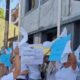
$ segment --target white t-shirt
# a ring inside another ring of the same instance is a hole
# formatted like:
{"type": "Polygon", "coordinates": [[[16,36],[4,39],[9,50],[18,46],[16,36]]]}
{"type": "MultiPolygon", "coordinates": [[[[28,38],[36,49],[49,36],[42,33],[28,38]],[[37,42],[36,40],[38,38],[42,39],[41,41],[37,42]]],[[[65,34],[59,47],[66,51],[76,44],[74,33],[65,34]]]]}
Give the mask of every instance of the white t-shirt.
{"type": "Polygon", "coordinates": [[[50,62],[47,69],[47,74],[46,79],[49,80],[55,80],[55,75],[57,70],[58,71],[62,66],[63,65],[59,62],[56,62],[54,65],[52,62],[50,62]]]}
{"type": "Polygon", "coordinates": [[[28,65],[29,71],[29,78],[32,79],[41,79],[39,66],[37,65],[30,65],[29,67],[28,65]]]}
{"type": "Polygon", "coordinates": [[[68,68],[63,68],[58,71],[57,71],[55,76],[56,80],[76,80],[76,75],[77,75],[75,71],[72,71],[74,70],[70,67],[68,68]]]}
{"type": "Polygon", "coordinates": [[[13,73],[14,72],[10,73],[7,75],[3,76],[0,80],[14,80],[13,73]]]}

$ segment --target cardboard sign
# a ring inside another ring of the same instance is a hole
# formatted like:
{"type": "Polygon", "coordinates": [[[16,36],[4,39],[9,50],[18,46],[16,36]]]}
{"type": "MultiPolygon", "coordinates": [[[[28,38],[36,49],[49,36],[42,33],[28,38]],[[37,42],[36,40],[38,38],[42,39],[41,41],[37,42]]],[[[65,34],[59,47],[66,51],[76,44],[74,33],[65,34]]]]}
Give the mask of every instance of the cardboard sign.
{"type": "MultiPolygon", "coordinates": [[[[25,64],[30,65],[28,64],[33,64],[38,65],[39,64],[43,64],[43,50],[41,49],[33,49],[31,50],[26,50],[26,54],[25,54],[21,56],[21,59],[25,64]]],[[[24,52],[24,51],[23,50],[23,52],[24,52]]]]}
{"type": "MultiPolygon", "coordinates": [[[[20,57],[21,55],[21,60],[26,64],[42,64],[43,62],[43,54],[44,56],[43,52],[43,48],[39,47],[35,47],[38,45],[39,46],[43,46],[40,44],[35,44],[27,45],[27,43],[23,44],[23,45],[19,47],[20,57]]],[[[18,43],[14,43],[13,47],[15,50],[15,48],[17,44],[18,43]]]]}

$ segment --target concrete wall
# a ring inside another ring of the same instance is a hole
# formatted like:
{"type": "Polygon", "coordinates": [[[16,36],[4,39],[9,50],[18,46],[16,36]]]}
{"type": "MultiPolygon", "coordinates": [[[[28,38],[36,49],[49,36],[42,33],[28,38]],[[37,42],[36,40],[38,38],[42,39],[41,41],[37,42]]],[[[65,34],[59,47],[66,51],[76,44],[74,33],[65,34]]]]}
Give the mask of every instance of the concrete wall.
{"type": "MultiPolygon", "coordinates": [[[[39,3],[38,0],[34,0],[36,1],[35,4],[36,7],[30,11],[26,13],[25,12],[25,5],[26,7],[25,2],[27,0],[21,0],[21,5],[20,20],[20,26],[24,27],[25,28],[27,32],[31,32],[37,30],[39,30],[41,27],[41,29],[45,28],[49,26],[49,27],[52,26],[53,26],[53,28],[55,27],[54,24],[57,24],[57,17],[58,13],[57,15],[58,11],[58,0],[49,0],[45,3],[39,8],[38,3],[39,3]],[[39,15],[39,9],[40,11],[40,16],[39,15]],[[40,19],[39,21],[39,16],[40,18],[40,19]]],[[[71,18],[75,16],[80,15],[80,8],[79,10],[80,6],[80,2],[79,1],[69,0],[62,0],[62,19],[61,17],[62,21],[63,21],[71,18]]],[[[73,38],[74,34],[73,31],[74,33],[74,23],[70,23],[70,24],[63,25],[62,28],[65,27],[67,27],[68,31],[68,33],[71,33],[73,38]]],[[[38,43],[39,41],[40,43],[41,34],[36,33],[35,35],[34,33],[34,42],[38,43]]],[[[75,39],[72,39],[72,43],[73,41],[75,39]]]]}
{"type": "MultiPolygon", "coordinates": [[[[38,25],[39,21],[38,23],[39,19],[39,8],[33,10],[28,12],[27,14],[24,14],[25,10],[24,12],[25,8],[24,10],[25,6],[24,4],[25,0],[21,0],[22,4],[21,2],[21,9],[22,7],[21,13],[21,17],[22,21],[21,22],[21,26],[22,26],[29,32],[39,29],[40,26],[44,26],[45,27],[51,25],[49,24],[53,24],[53,17],[49,15],[53,15],[54,14],[55,17],[57,17],[57,13],[53,11],[53,6],[56,8],[57,6],[58,5],[54,6],[53,4],[54,0],[49,0],[49,2],[47,2],[41,6],[40,20],[40,25],[38,25]],[[53,13],[53,12],[54,12],[55,13],[53,13]]],[[[55,3],[58,3],[56,1],[58,0],[56,0],[55,3]]],[[[56,18],[54,19],[56,20],[56,18]]],[[[57,21],[55,21],[55,22],[56,22],[57,21]]],[[[56,10],[56,9],[55,9],[55,10],[56,10]]]]}
{"type": "MultiPolygon", "coordinates": [[[[29,32],[31,32],[37,30],[41,27],[46,27],[52,25],[57,24],[57,20],[58,6],[58,0],[49,0],[41,6],[40,11],[40,26],[39,23],[39,8],[36,8],[26,13],[25,12],[25,0],[21,0],[21,17],[20,15],[21,19],[21,26],[22,26],[29,32]]],[[[73,0],[71,0],[71,3],[69,3],[69,0],[62,0],[62,20],[64,20],[70,18],[70,16],[73,16],[80,14],[80,8],[79,10],[80,4],[80,2],[76,2],[73,0]],[[70,12],[70,15],[69,14],[70,12]]],[[[36,7],[38,3],[38,0],[34,0],[36,1],[35,5],[36,3],[36,7]]]]}
{"type": "Polygon", "coordinates": [[[71,15],[80,15],[80,1],[72,0],[71,1],[71,15]]]}

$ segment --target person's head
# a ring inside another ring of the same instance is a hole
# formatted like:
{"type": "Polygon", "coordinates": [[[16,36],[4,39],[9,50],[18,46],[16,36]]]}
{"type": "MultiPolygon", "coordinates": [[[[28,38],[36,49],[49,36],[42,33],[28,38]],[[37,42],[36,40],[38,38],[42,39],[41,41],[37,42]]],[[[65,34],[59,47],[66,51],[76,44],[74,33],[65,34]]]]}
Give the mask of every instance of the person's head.
{"type": "Polygon", "coordinates": [[[44,62],[46,63],[50,62],[48,60],[48,56],[44,56],[44,62]]]}
{"type": "Polygon", "coordinates": [[[72,67],[73,65],[74,70],[76,67],[77,63],[76,56],[72,53],[73,54],[69,54],[68,58],[68,62],[69,62],[72,67]]]}
{"type": "Polygon", "coordinates": [[[72,53],[71,52],[68,56],[68,61],[65,63],[64,64],[65,67],[69,67],[70,65],[75,71],[77,63],[76,58],[76,56],[72,53]]]}

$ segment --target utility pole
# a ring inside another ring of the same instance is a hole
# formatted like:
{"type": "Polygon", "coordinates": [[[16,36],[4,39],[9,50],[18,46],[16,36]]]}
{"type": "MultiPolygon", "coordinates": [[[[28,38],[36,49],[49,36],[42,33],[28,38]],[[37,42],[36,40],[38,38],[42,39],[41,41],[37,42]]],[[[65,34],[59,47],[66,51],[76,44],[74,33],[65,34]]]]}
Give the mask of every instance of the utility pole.
{"type": "Polygon", "coordinates": [[[58,14],[57,27],[57,38],[60,34],[60,30],[61,24],[61,6],[62,0],[58,0],[58,14]]]}
{"type": "Polygon", "coordinates": [[[7,48],[8,46],[8,38],[9,26],[9,18],[10,6],[10,0],[6,0],[6,8],[5,21],[5,25],[4,38],[4,47],[7,48]]]}
{"type": "Polygon", "coordinates": [[[38,30],[40,27],[40,21],[41,9],[41,0],[39,0],[39,4],[38,7],[39,11],[38,18],[38,30]]]}
{"type": "MultiPolygon", "coordinates": [[[[38,8],[39,11],[38,16],[38,31],[40,28],[40,22],[41,10],[41,0],[37,0],[39,1],[38,8]]],[[[39,33],[38,33],[38,43],[40,43],[40,38],[41,34],[39,33]]]]}

